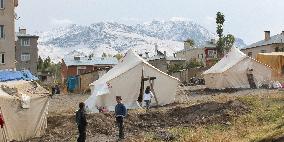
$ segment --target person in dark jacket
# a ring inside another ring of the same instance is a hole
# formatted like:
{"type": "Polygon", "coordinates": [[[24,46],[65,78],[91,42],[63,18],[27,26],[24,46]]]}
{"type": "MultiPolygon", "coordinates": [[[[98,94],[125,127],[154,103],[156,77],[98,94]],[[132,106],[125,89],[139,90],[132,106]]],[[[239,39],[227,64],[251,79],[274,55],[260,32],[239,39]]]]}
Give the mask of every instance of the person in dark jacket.
{"type": "Polygon", "coordinates": [[[119,129],[119,139],[124,139],[124,129],[123,122],[125,115],[126,117],[127,112],[126,107],[125,107],[123,103],[122,105],[122,100],[121,96],[116,96],[117,105],[115,106],[115,110],[116,122],[119,129]]]}
{"type": "Polygon", "coordinates": [[[85,105],[82,101],[80,104],[79,102],[79,109],[76,113],[76,121],[78,128],[79,132],[79,136],[77,140],[77,142],[85,142],[86,138],[86,130],[87,122],[86,118],[85,105]]]}

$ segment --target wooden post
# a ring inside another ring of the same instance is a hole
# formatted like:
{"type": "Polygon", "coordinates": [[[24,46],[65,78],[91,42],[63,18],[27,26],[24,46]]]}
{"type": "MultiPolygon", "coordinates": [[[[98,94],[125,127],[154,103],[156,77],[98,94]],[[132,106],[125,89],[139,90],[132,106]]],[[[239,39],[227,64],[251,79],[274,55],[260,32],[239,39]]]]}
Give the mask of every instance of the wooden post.
{"type": "Polygon", "coordinates": [[[160,104],[158,102],[158,100],[155,93],[154,86],[154,78],[152,81],[149,76],[149,81],[151,90],[154,96],[155,102],[156,100],[156,105],[160,104]]]}

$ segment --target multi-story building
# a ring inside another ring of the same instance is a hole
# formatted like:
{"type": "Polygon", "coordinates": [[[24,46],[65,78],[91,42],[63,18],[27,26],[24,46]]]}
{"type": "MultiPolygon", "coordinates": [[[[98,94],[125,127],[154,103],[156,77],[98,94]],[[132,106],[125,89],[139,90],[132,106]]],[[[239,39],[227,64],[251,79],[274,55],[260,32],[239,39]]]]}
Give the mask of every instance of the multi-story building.
{"type": "Polygon", "coordinates": [[[171,56],[167,56],[167,54],[165,50],[164,53],[163,53],[157,49],[157,46],[155,50],[155,54],[154,56],[149,58],[147,53],[146,56],[146,60],[152,65],[158,69],[163,72],[168,73],[169,66],[172,65],[176,64],[177,65],[183,65],[185,63],[185,59],[173,57],[171,56]]]}
{"type": "Polygon", "coordinates": [[[265,31],[265,36],[264,40],[259,41],[250,45],[243,49],[241,49],[242,52],[249,56],[253,58],[257,58],[256,57],[258,53],[263,53],[280,52],[284,52],[284,31],[282,31],[282,33],[272,36],[270,36],[270,31],[265,31]]]}
{"type": "Polygon", "coordinates": [[[26,33],[26,29],[19,29],[19,31],[20,32],[16,33],[16,49],[15,47],[16,55],[16,69],[19,70],[30,70],[32,74],[37,75],[37,70],[38,52],[38,46],[37,48],[38,42],[37,43],[39,36],[31,35],[26,33]]]}
{"type": "Polygon", "coordinates": [[[14,70],[15,68],[15,25],[15,6],[16,8],[18,4],[18,0],[0,0],[0,70],[14,70]]]}
{"type": "Polygon", "coordinates": [[[217,52],[215,40],[212,39],[211,41],[207,41],[206,44],[203,45],[199,47],[195,47],[191,45],[186,41],[184,43],[184,49],[175,53],[175,55],[177,58],[181,58],[186,60],[187,61],[197,61],[203,63],[204,66],[211,66],[214,62],[212,61],[216,60],[217,56],[217,52]]]}

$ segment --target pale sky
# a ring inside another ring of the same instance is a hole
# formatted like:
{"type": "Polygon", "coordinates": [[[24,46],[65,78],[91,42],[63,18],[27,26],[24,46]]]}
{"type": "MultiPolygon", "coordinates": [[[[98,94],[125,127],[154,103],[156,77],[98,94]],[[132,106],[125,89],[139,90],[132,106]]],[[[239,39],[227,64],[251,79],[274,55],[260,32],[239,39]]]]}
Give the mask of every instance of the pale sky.
{"type": "Polygon", "coordinates": [[[215,33],[215,15],[218,10],[222,12],[226,15],[225,33],[230,33],[243,39],[248,44],[264,39],[264,30],[270,30],[272,35],[280,33],[284,28],[284,0],[19,0],[19,5],[16,9],[17,15],[21,18],[16,21],[16,30],[19,27],[27,28],[28,32],[33,33],[36,31],[44,31],[52,29],[50,28],[70,24],[78,24],[87,25],[93,23],[104,21],[113,21],[126,24],[142,23],[154,20],[168,20],[174,17],[180,17],[191,20],[201,25],[215,33]]]}

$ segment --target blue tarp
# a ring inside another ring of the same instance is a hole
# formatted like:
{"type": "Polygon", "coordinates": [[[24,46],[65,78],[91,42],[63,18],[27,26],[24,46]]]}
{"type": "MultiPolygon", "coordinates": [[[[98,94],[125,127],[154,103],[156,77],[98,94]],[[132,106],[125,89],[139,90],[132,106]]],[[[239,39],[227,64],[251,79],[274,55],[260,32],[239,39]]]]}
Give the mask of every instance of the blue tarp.
{"type": "Polygon", "coordinates": [[[26,70],[22,71],[0,71],[0,82],[10,81],[19,80],[28,80],[26,81],[38,80],[38,78],[32,75],[30,71],[26,70]]]}

